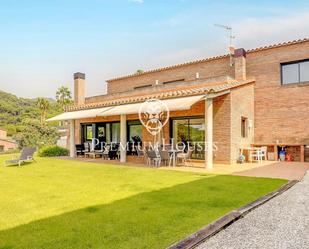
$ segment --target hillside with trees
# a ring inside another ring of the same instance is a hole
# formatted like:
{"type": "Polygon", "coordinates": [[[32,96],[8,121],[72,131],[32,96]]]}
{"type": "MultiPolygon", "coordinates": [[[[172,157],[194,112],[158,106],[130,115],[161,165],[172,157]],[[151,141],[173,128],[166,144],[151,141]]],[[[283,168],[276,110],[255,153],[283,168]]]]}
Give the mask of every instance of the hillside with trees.
{"type": "MultiPolygon", "coordinates": [[[[9,136],[13,136],[19,132],[21,132],[25,125],[23,123],[27,120],[36,120],[40,121],[41,117],[41,111],[37,103],[37,99],[33,99],[19,98],[12,94],[0,91],[0,127],[7,131],[9,136]]],[[[47,118],[55,115],[61,112],[61,108],[55,100],[49,99],[44,99],[49,102],[50,108],[46,112],[46,116],[47,118]]]]}
{"type": "Polygon", "coordinates": [[[61,113],[66,105],[71,103],[71,95],[69,89],[65,87],[62,87],[58,89],[56,96],[56,100],[45,98],[36,98],[34,99],[20,98],[12,94],[0,91],[0,129],[6,130],[9,136],[16,140],[19,143],[20,147],[27,146],[36,146],[43,142],[47,144],[53,144],[57,139],[57,131],[55,127],[55,123],[51,124],[45,121],[49,118],[61,113]]]}

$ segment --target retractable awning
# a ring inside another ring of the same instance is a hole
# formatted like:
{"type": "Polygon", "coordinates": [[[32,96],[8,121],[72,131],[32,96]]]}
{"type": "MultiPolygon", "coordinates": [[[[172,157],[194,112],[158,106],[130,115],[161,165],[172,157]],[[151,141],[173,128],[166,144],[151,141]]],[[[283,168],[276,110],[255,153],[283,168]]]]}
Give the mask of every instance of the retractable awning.
{"type": "MultiPolygon", "coordinates": [[[[193,104],[197,103],[199,101],[204,98],[205,95],[197,95],[199,96],[194,96],[178,98],[162,100],[161,101],[167,105],[169,111],[185,110],[189,110],[193,104]]],[[[110,116],[114,115],[131,114],[138,114],[140,107],[143,103],[136,103],[132,104],[127,104],[116,106],[106,111],[100,113],[98,116],[110,116]]]]}
{"type": "Polygon", "coordinates": [[[193,104],[194,104],[200,101],[205,98],[205,95],[197,95],[199,96],[181,97],[183,98],[170,99],[164,100],[170,111],[185,110],[189,110],[193,104]]]}
{"type": "Polygon", "coordinates": [[[103,107],[105,108],[100,108],[85,110],[69,112],[66,112],[49,119],[46,121],[57,121],[72,120],[86,118],[90,118],[98,116],[99,112],[100,113],[108,110],[112,108],[110,107],[103,107]]]}
{"type": "MultiPolygon", "coordinates": [[[[115,106],[99,108],[79,111],[67,112],[61,114],[52,118],[51,118],[46,121],[57,121],[72,120],[86,118],[91,118],[99,116],[110,116],[126,114],[138,114],[140,107],[143,103],[136,103],[132,104],[127,104],[115,106]]],[[[177,98],[160,100],[165,103],[170,111],[185,110],[189,110],[192,105],[203,99],[205,95],[197,95],[199,96],[194,96],[177,98]]]]}

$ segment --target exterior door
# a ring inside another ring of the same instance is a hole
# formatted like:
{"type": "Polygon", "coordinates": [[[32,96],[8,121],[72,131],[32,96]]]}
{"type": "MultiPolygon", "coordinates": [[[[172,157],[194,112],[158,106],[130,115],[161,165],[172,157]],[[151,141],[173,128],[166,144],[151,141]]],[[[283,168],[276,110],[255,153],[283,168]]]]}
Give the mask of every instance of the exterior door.
{"type": "Polygon", "coordinates": [[[93,125],[91,124],[82,124],[81,127],[81,141],[82,143],[86,143],[86,142],[90,143],[92,142],[93,134],[94,136],[93,131],[93,125]]]}
{"type": "Polygon", "coordinates": [[[99,141],[100,145],[103,141],[105,144],[106,140],[106,124],[104,123],[99,123],[97,124],[96,125],[96,132],[95,136],[99,141]]]}
{"type": "Polygon", "coordinates": [[[174,143],[181,143],[188,144],[195,147],[193,148],[195,148],[192,154],[192,158],[195,159],[204,159],[204,154],[205,129],[205,125],[204,118],[193,117],[191,118],[187,118],[183,117],[185,118],[179,118],[172,120],[172,136],[170,136],[174,139],[174,143]]]}

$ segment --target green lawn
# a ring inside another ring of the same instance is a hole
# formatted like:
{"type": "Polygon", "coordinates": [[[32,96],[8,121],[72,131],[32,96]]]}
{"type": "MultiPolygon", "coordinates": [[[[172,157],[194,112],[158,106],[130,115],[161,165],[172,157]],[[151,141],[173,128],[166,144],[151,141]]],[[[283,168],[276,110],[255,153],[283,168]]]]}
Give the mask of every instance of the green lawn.
{"type": "Polygon", "coordinates": [[[2,167],[2,161],[9,157],[0,156],[0,249],[23,248],[81,249],[90,248],[163,248],[179,240],[230,211],[252,201],[284,184],[285,180],[279,180],[230,176],[220,176],[183,172],[168,171],[155,169],[95,164],[55,159],[37,159],[38,163],[29,164],[22,167],[2,167]]]}

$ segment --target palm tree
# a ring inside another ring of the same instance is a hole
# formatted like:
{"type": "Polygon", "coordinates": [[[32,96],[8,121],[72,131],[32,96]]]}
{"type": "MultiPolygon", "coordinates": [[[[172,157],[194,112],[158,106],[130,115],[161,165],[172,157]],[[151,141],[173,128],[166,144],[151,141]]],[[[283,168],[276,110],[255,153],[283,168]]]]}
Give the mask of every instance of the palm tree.
{"type": "Polygon", "coordinates": [[[61,107],[64,112],[65,107],[73,102],[72,101],[71,93],[68,87],[62,86],[57,90],[56,94],[56,98],[57,102],[61,107]]]}
{"type": "Polygon", "coordinates": [[[47,111],[49,110],[50,106],[50,104],[48,100],[44,98],[38,98],[37,101],[37,106],[39,107],[41,114],[41,125],[42,127],[45,123],[47,111]]]}

